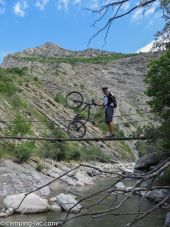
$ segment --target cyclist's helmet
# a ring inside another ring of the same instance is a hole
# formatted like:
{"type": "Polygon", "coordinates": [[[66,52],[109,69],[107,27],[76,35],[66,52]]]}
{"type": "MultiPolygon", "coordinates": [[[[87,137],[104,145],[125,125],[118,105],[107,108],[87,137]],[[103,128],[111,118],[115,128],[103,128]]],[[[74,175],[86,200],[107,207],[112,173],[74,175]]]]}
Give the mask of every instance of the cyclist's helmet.
{"type": "Polygon", "coordinates": [[[103,90],[107,90],[109,88],[107,86],[103,86],[102,89],[103,90]]]}

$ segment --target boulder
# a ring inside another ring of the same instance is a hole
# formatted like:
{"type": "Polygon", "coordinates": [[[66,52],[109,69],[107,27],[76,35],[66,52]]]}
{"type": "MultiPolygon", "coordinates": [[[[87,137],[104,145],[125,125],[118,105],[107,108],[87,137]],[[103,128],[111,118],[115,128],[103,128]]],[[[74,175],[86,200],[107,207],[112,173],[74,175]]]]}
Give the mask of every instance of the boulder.
{"type": "Polygon", "coordinates": [[[73,213],[75,213],[79,212],[80,208],[81,210],[81,206],[79,203],[78,205],[77,202],[74,197],[75,196],[73,196],[69,194],[66,194],[62,193],[60,194],[55,198],[57,198],[57,202],[65,211],[69,211],[71,207],[72,208],[75,204],[77,204],[73,209],[71,209],[72,214],[73,213]]]}
{"type": "Polygon", "coordinates": [[[86,172],[87,175],[91,177],[94,177],[99,175],[99,171],[95,169],[88,169],[86,172]]]}
{"type": "Polygon", "coordinates": [[[7,214],[3,212],[0,212],[0,218],[8,217],[7,216],[7,214]]]}
{"type": "Polygon", "coordinates": [[[160,158],[158,154],[156,153],[150,153],[146,154],[139,159],[137,161],[134,168],[136,169],[134,170],[149,170],[150,167],[158,164],[160,160],[160,158]]]}
{"type": "Polygon", "coordinates": [[[57,212],[58,213],[62,211],[60,210],[62,210],[60,206],[56,203],[57,204],[54,204],[50,205],[49,210],[54,211],[52,212],[57,212]]]}
{"type": "Polygon", "coordinates": [[[170,227],[170,213],[169,211],[166,215],[165,223],[165,227],[170,227]]]}
{"type": "Polygon", "coordinates": [[[125,189],[126,188],[124,184],[125,183],[119,182],[114,186],[118,189],[125,189]]]}
{"type": "Polygon", "coordinates": [[[81,171],[79,173],[78,171],[75,175],[75,179],[76,178],[78,182],[76,182],[82,185],[82,186],[85,185],[89,185],[93,183],[93,182],[90,176],[86,174],[88,173],[81,171]]]}
{"type": "Polygon", "coordinates": [[[144,196],[147,198],[153,201],[157,202],[161,202],[166,196],[170,195],[170,190],[162,189],[156,189],[154,190],[149,192],[144,196]]]}
{"type": "Polygon", "coordinates": [[[10,209],[8,208],[13,208],[16,212],[21,213],[35,213],[44,212],[48,210],[49,208],[49,204],[48,206],[47,200],[43,199],[34,193],[30,194],[24,198],[25,194],[23,193],[20,194],[8,196],[4,199],[4,202],[5,208],[10,209]],[[22,200],[24,200],[23,201],[19,208],[18,207],[22,200]]]}
{"type": "Polygon", "coordinates": [[[8,216],[12,215],[14,213],[14,209],[13,208],[9,208],[5,211],[8,216]]]}
{"type": "MultiPolygon", "coordinates": [[[[23,163],[22,165],[15,163],[11,160],[0,159],[0,196],[5,197],[9,195],[14,195],[31,191],[49,182],[51,179],[50,177],[46,176],[40,172],[36,171],[34,167],[27,163],[23,163]]],[[[48,195],[50,194],[50,190],[48,186],[39,190],[37,193],[38,194],[43,197],[48,195]]]]}

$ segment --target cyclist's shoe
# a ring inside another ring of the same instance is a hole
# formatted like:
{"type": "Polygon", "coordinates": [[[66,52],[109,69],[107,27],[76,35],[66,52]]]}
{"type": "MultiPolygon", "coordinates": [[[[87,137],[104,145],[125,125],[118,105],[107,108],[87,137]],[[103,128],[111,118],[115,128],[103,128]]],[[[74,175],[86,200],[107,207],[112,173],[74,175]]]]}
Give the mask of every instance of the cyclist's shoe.
{"type": "Polygon", "coordinates": [[[95,121],[92,121],[92,125],[95,126],[96,125],[95,121]]]}
{"type": "Polygon", "coordinates": [[[105,137],[108,139],[112,139],[115,138],[115,135],[113,134],[111,134],[105,137]]]}

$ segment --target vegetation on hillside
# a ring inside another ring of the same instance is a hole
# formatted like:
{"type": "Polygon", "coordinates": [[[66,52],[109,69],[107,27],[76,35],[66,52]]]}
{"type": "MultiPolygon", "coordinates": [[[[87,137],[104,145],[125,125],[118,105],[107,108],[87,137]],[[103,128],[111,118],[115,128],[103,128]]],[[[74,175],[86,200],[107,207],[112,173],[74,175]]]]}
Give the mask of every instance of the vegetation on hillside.
{"type": "MultiPolygon", "coordinates": [[[[47,128],[46,133],[45,131],[44,136],[60,136],[65,137],[67,136],[61,129],[55,128],[53,122],[49,122],[47,118],[43,117],[35,110],[33,110],[29,103],[20,95],[21,88],[33,85],[36,86],[40,86],[38,77],[31,76],[29,69],[25,67],[23,68],[19,68],[15,68],[5,69],[0,68],[0,95],[10,104],[13,109],[13,124],[8,125],[5,132],[2,132],[11,135],[20,135],[22,136],[35,135],[32,125],[33,123],[29,121],[28,117],[24,116],[23,112],[30,112],[32,116],[40,121],[42,125],[47,128]]],[[[39,155],[37,156],[52,158],[59,161],[62,160],[93,160],[104,161],[108,162],[109,158],[105,155],[104,155],[100,149],[91,145],[85,147],[76,142],[58,143],[59,142],[54,143],[44,142],[39,143],[37,142],[33,143],[20,141],[16,143],[1,143],[0,156],[9,156],[16,157],[19,162],[27,161],[32,155],[39,155]]],[[[81,58],[73,57],[47,57],[39,56],[21,57],[25,60],[32,61],[36,61],[44,63],[56,64],[63,62],[73,64],[77,62],[92,63],[107,63],[112,60],[126,57],[134,55],[122,54],[114,54],[112,55],[103,55],[95,57],[79,57],[81,58]]],[[[125,159],[130,157],[133,159],[132,153],[128,145],[121,141],[118,145],[120,152],[125,159]]],[[[105,133],[107,132],[107,128],[104,122],[104,114],[102,110],[100,110],[96,113],[97,121],[96,127],[97,126],[105,133]]],[[[54,100],[59,103],[65,106],[65,98],[61,92],[60,92],[55,95],[54,100]]],[[[85,111],[81,116],[87,117],[87,113],[85,111]]],[[[16,54],[15,58],[20,58],[20,56],[16,54]]],[[[117,131],[121,134],[120,130],[117,131]]]]}
{"type": "Polygon", "coordinates": [[[130,54],[114,53],[116,54],[106,55],[102,55],[94,57],[57,57],[59,56],[53,57],[49,57],[40,55],[38,56],[25,56],[25,57],[18,55],[16,55],[12,56],[18,59],[22,59],[28,61],[33,61],[43,63],[49,63],[53,64],[66,63],[72,64],[80,62],[83,63],[103,64],[106,64],[113,60],[123,58],[129,57],[137,55],[138,54],[130,54]]]}
{"type": "MultiPolygon", "coordinates": [[[[55,127],[54,122],[49,121],[45,116],[43,116],[37,111],[31,107],[29,103],[20,95],[20,88],[23,84],[27,85],[29,83],[36,85],[38,79],[33,78],[30,76],[28,77],[29,73],[27,68],[16,68],[4,69],[0,68],[0,95],[3,102],[7,102],[11,106],[12,110],[12,115],[8,117],[9,122],[6,122],[4,129],[0,129],[2,134],[13,136],[26,136],[35,135],[33,128],[33,122],[23,113],[30,113],[32,117],[38,120],[40,124],[47,128],[47,132],[44,132],[44,136],[68,137],[66,133],[60,129],[55,127]]],[[[97,160],[103,162],[108,162],[109,158],[98,148],[91,145],[85,146],[87,147],[81,145],[77,142],[73,142],[61,143],[57,142],[53,143],[45,142],[13,141],[0,141],[0,157],[10,157],[14,158],[21,163],[27,161],[33,155],[44,157],[52,158],[59,161],[64,160],[97,160]]],[[[55,101],[63,105],[65,104],[65,98],[62,93],[58,93],[55,97],[55,101]]]]}

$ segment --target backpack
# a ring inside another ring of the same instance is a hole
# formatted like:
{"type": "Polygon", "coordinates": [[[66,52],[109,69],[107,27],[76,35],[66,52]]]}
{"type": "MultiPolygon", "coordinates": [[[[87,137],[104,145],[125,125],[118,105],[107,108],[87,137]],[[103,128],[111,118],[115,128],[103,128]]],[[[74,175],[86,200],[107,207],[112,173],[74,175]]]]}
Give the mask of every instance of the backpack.
{"type": "Polygon", "coordinates": [[[114,106],[114,108],[117,108],[117,104],[116,97],[111,94],[113,93],[109,92],[108,99],[108,105],[109,107],[112,102],[114,106]]]}

